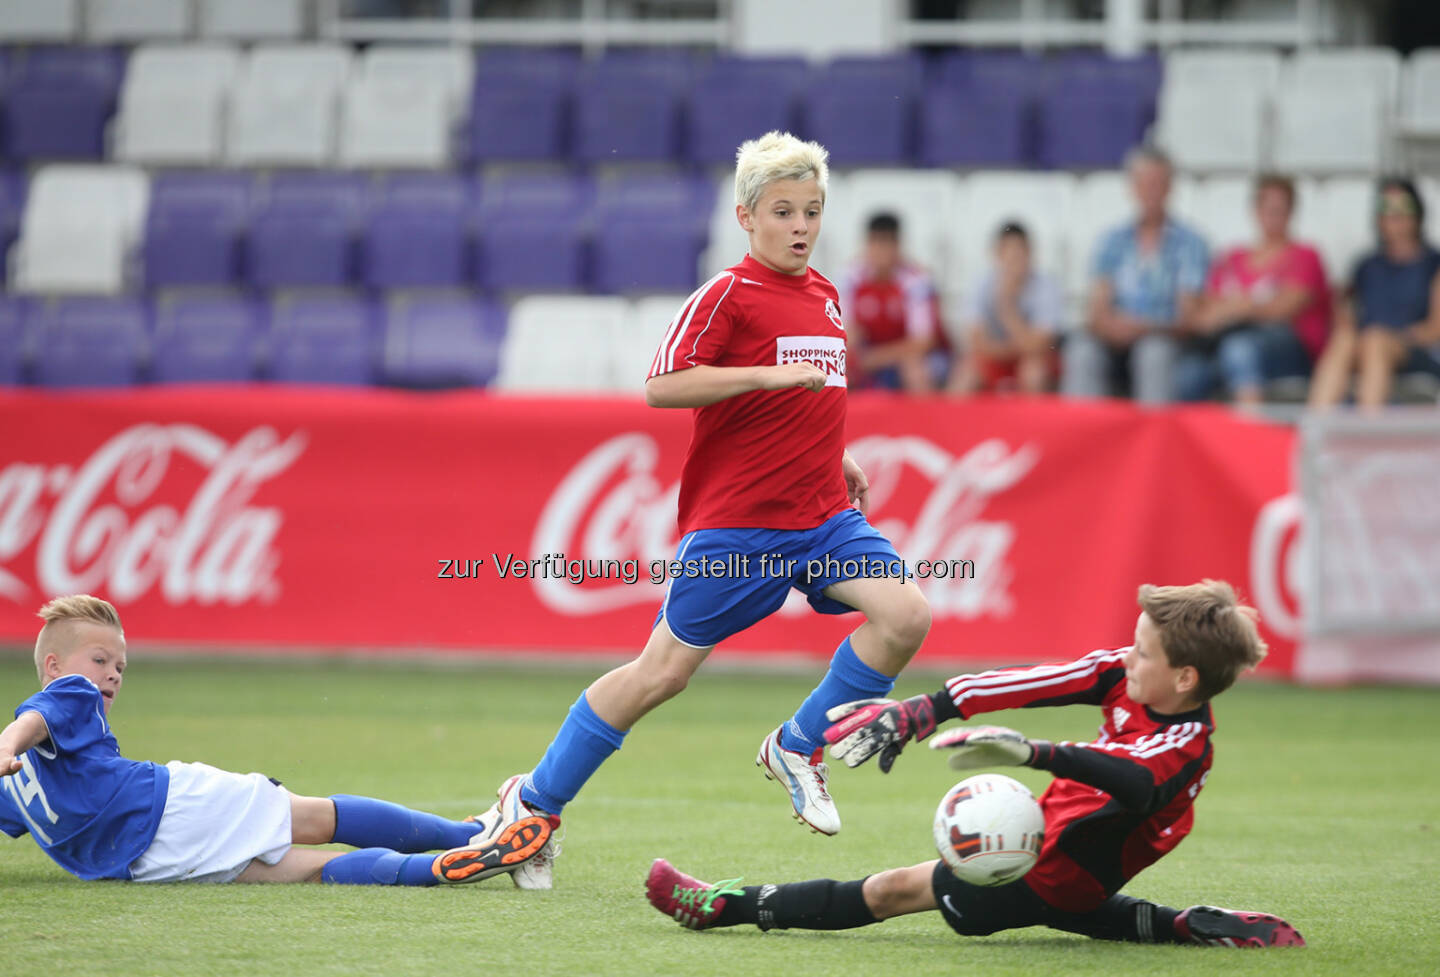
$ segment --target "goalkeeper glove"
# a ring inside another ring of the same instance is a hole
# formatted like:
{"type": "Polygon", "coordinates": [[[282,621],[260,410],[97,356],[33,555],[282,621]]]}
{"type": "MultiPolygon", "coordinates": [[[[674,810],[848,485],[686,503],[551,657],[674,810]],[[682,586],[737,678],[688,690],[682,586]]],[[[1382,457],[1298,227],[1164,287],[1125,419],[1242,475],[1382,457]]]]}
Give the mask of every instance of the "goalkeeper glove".
{"type": "Polygon", "coordinates": [[[957,770],[968,770],[996,766],[1038,766],[1037,760],[1048,760],[1055,748],[1047,741],[1031,741],[1015,730],[996,726],[981,726],[949,730],[930,743],[931,749],[952,751],[948,759],[950,767],[957,770]]]}
{"type": "Polygon", "coordinates": [[[832,755],[853,769],[879,753],[880,771],[887,773],[908,740],[923,740],[936,729],[936,705],[930,695],[920,695],[901,701],[886,699],[865,699],[842,704],[827,711],[827,717],[833,724],[824,732],[824,738],[831,746],[832,755]]]}

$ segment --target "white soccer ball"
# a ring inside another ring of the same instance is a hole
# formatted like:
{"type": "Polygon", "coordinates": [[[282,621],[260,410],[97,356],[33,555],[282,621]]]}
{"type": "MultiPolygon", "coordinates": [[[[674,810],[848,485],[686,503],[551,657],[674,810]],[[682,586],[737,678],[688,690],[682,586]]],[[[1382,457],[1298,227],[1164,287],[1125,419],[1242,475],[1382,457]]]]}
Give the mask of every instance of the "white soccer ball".
{"type": "Polygon", "coordinates": [[[951,871],[964,882],[979,886],[996,886],[1013,882],[1026,874],[1037,861],[1044,838],[1044,817],[1038,802],[1024,785],[1010,777],[997,774],[981,774],[962,781],[949,790],[940,803],[935,816],[933,834],[939,854],[951,871]]]}

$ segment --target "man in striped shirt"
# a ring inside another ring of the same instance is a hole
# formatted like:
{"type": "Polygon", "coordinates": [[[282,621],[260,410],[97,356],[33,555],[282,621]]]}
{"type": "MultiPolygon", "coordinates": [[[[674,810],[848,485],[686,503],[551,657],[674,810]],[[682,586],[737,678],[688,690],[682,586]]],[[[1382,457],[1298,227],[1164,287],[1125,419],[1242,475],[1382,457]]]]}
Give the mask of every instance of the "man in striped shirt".
{"type": "Polygon", "coordinates": [[[850,703],[830,712],[837,721],[825,734],[835,756],[853,767],[876,755],[887,773],[906,741],[925,739],[941,721],[1004,709],[1087,703],[1101,706],[1104,720],[1096,740],[1086,743],[1031,741],[1014,730],[990,726],[957,729],[936,738],[931,747],[952,750],[951,766],[961,769],[1014,764],[1047,770],[1056,776],[1040,800],[1046,831],[1038,862],[1023,878],[1005,885],[983,888],[962,881],[938,860],[842,883],[826,879],[792,884],[739,887],[738,880],[708,886],[657,860],[647,885],[652,905],[691,928],[753,923],[766,928],[841,929],[911,913],[938,909],[950,926],[962,935],[983,935],[1039,924],[1100,939],[1238,946],[1304,945],[1295,929],[1274,915],[1197,906],[1181,911],[1118,893],[1128,880],[1177,846],[1193,826],[1193,802],[1205,783],[1213,760],[1211,698],[1228,688],[1242,670],[1256,666],[1266,653],[1253,609],[1239,604],[1229,584],[1209,580],[1186,587],[1141,586],[1134,644],[1126,649],[1095,651],[1075,661],[957,676],[934,695],[850,703]]]}

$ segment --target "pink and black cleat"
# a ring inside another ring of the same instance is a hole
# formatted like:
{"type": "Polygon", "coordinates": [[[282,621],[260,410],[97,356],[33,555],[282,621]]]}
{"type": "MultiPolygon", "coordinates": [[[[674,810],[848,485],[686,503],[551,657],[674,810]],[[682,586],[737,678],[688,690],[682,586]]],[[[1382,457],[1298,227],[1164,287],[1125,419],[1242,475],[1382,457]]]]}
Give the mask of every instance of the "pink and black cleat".
{"type": "Polygon", "coordinates": [[[1305,940],[1294,927],[1281,918],[1267,913],[1202,906],[1195,906],[1182,911],[1174,922],[1176,934],[1188,942],[1205,945],[1250,948],[1288,946],[1305,946],[1305,940]]]}
{"type": "Polygon", "coordinates": [[[737,887],[741,880],[737,878],[713,884],[705,883],[679,871],[663,858],[657,858],[652,865],[646,883],[647,898],[652,906],[689,929],[698,930],[709,928],[715,924],[726,904],[726,896],[742,896],[745,892],[737,887]]]}

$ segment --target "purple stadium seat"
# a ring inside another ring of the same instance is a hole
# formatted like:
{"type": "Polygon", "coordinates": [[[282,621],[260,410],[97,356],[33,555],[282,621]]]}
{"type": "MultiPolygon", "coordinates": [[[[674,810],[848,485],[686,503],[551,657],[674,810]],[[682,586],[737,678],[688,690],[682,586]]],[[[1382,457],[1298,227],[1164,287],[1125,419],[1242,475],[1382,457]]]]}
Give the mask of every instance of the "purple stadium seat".
{"type": "Polygon", "coordinates": [[[1031,145],[1030,102],[1023,93],[986,87],[973,89],[939,88],[928,90],[921,99],[919,118],[919,157],[922,164],[929,166],[965,166],[1024,167],[1032,160],[1031,145]]]}
{"type": "Polygon", "coordinates": [[[1098,49],[1078,49],[1057,55],[1051,65],[1051,91],[1072,91],[1082,89],[1089,91],[1125,92],[1142,94],[1153,100],[1158,92],[1163,76],[1162,62],[1156,53],[1148,53],[1132,58],[1115,58],[1098,49]]]}
{"type": "Polygon", "coordinates": [[[922,77],[920,59],[908,56],[892,58],[839,58],[814,74],[808,84],[804,102],[804,135],[817,140],[830,149],[832,166],[908,163],[912,152],[914,98],[922,77]]]}
{"type": "Polygon", "coordinates": [[[293,286],[341,286],[352,280],[354,241],[358,221],[368,202],[369,177],[359,173],[293,173],[277,175],[273,180],[266,199],[257,210],[249,231],[247,277],[256,287],[269,288],[293,286]]]}
{"type": "Polygon", "coordinates": [[[258,345],[261,334],[259,310],[253,301],[241,298],[221,297],[185,297],[161,302],[157,308],[150,376],[155,382],[207,382],[222,381],[241,382],[255,379],[258,363],[258,345]]]}
{"type": "Polygon", "coordinates": [[[29,300],[12,296],[0,295],[0,386],[14,386],[22,382],[31,339],[30,333],[31,311],[29,300]]]}
{"type": "Polygon", "coordinates": [[[598,220],[641,218],[690,219],[702,226],[708,221],[715,191],[713,180],[677,174],[636,174],[598,180],[595,185],[595,213],[598,220]]]}
{"type": "Polygon", "coordinates": [[[388,310],[384,354],[384,378],[387,383],[410,387],[433,388],[486,385],[493,379],[498,368],[499,350],[504,334],[505,313],[500,305],[464,297],[437,297],[395,301],[388,310]]]}
{"type": "Polygon", "coordinates": [[[379,353],[379,341],[374,307],[369,303],[356,298],[295,296],[279,300],[272,309],[269,377],[278,382],[348,385],[365,385],[375,382],[379,353]]]}
{"type": "Polygon", "coordinates": [[[929,74],[929,88],[971,88],[1002,89],[1019,93],[1031,93],[1045,89],[1050,83],[1051,61],[1042,56],[1016,50],[977,50],[955,49],[942,54],[932,65],[929,74]]]}
{"type": "Polygon", "coordinates": [[[593,282],[598,291],[610,293],[669,291],[688,292],[696,287],[698,258],[706,243],[705,228],[688,219],[676,221],[642,217],[600,222],[595,232],[593,282]]]}
{"type": "Polygon", "coordinates": [[[24,171],[0,171],[0,263],[5,260],[11,246],[16,241],[25,203],[28,182],[24,171]]]}
{"type": "Polygon", "coordinates": [[[744,141],[773,130],[791,131],[795,128],[799,93],[810,70],[803,59],[752,59],[726,57],[718,58],[699,75],[691,91],[684,123],[685,158],[698,163],[732,163],[737,147],[744,141]]]}
{"type": "Polygon", "coordinates": [[[69,47],[35,48],[11,64],[9,89],[0,108],[0,125],[7,133],[8,154],[14,159],[99,159],[104,157],[104,127],[115,109],[124,63],[123,52],[108,48],[69,47]]]}
{"type": "Polygon", "coordinates": [[[476,49],[475,76],[486,78],[521,77],[532,81],[555,83],[568,88],[573,82],[582,65],[582,51],[577,47],[557,47],[515,45],[476,49]]]}
{"type": "Polygon", "coordinates": [[[492,178],[482,183],[475,212],[478,236],[473,278],[486,290],[582,290],[587,278],[585,239],[594,193],[589,181],[562,173],[534,173],[492,178]]]}
{"type": "Polygon", "coordinates": [[[1127,151],[1141,141],[1148,126],[1153,120],[1153,100],[1141,91],[1089,91],[1082,89],[1075,91],[1057,91],[1041,99],[1038,115],[1039,162],[1047,168],[1112,168],[1121,164],[1127,151]]]}
{"type": "Polygon", "coordinates": [[[477,161],[559,159],[565,155],[570,124],[570,88],[556,77],[489,76],[477,74],[472,101],[469,147],[470,156],[477,161]]]}
{"type": "Polygon", "coordinates": [[[241,244],[251,209],[254,189],[254,177],[243,173],[197,172],[158,175],[153,182],[143,250],[146,283],[151,287],[231,284],[241,277],[241,244]]]}
{"type": "Polygon", "coordinates": [[[626,77],[610,82],[582,81],[576,96],[572,129],[572,146],[575,159],[589,163],[644,161],[667,161],[678,158],[680,146],[681,93],[658,86],[648,79],[626,77]]]}
{"type": "Polygon", "coordinates": [[[363,282],[373,288],[398,288],[461,285],[467,277],[468,263],[467,219],[470,186],[460,178],[447,174],[414,174],[394,176],[379,192],[377,204],[371,212],[362,244],[363,282]]]}
{"type": "Polygon", "coordinates": [[[56,387],[110,387],[131,385],[137,382],[148,344],[146,306],[135,298],[73,298],[59,300],[37,312],[34,374],[37,385],[56,387]]]}

